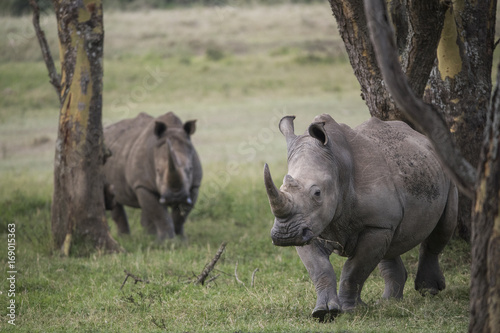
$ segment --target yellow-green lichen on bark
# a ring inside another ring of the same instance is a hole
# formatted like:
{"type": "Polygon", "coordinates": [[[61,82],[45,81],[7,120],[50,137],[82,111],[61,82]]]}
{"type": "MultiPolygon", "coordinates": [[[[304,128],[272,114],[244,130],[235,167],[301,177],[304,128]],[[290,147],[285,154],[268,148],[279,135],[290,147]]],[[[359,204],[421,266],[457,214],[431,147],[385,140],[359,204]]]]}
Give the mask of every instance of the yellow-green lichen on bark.
{"type": "Polygon", "coordinates": [[[352,24],[352,28],[354,35],[355,39],[359,37],[359,29],[357,23],[355,19],[355,11],[351,8],[352,4],[349,2],[342,2],[343,11],[345,16],[350,22],[352,24]]]}
{"type": "Polygon", "coordinates": [[[489,174],[489,168],[487,163],[485,166],[485,173],[479,183],[476,190],[475,206],[474,211],[477,214],[481,214],[483,211],[483,207],[485,203],[487,196],[487,178],[489,174]]]}
{"type": "Polygon", "coordinates": [[[458,35],[455,20],[452,9],[451,7],[446,13],[445,17],[444,26],[441,35],[440,41],[437,48],[438,68],[443,81],[448,77],[452,79],[462,70],[462,59],[461,59],[459,46],[457,42],[458,35]]]}
{"type": "MultiPolygon", "coordinates": [[[[84,144],[89,114],[89,110],[92,94],[92,81],[90,75],[91,65],[85,49],[85,33],[79,30],[77,24],[71,24],[68,30],[68,36],[71,41],[69,47],[65,47],[61,42],[60,49],[61,55],[71,51],[75,55],[63,60],[74,61],[74,71],[70,82],[66,82],[69,74],[63,71],[62,80],[62,86],[68,89],[65,100],[62,103],[60,119],[60,126],[64,125],[71,127],[71,133],[73,133],[71,144],[74,149],[79,144],[84,144]]],[[[77,21],[82,22],[80,15],[83,15],[90,20],[90,14],[85,7],[78,11],[79,16],[77,21]]]]}
{"type": "Polygon", "coordinates": [[[452,3],[454,10],[456,13],[460,13],[464,11],[465,9],[465,1],[463,0],[453,0],[452,3]]]}

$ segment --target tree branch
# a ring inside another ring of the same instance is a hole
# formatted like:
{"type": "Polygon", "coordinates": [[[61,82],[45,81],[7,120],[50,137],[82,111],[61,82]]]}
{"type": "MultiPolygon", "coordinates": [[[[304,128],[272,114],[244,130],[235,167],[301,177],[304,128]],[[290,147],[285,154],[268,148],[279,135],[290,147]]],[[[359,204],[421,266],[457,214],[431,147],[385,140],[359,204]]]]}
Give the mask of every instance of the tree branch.
{"type": "Polygon", "coordinates": [[[371,40],[375,50],[377,61],[387,88],[396,103],[401,110],[415,126],[430,139],[444,168],[462,192],[471,198],[474,196],[475,190],[476,170],[463,157],[453,142],[451,135],[444,120],[432,105],[427,104],[417,97],[409,85],[405,75],[402,70],[399,60],[395,44],[393,32],[388,20],[385,1],[381,0],[364,0],[365,9],[371,40]]]}
{"type": "Polygon", "coordinates": [[[143,282],[147,284],[150,282],[147,280],[143,280],[143,279],[138,277],[126,270],[124,270],[126,276],[120,288],[120,291],[123,288],[126,282],[129,277],[133,278],[135,280],[134,284],[137,284],[137,282],[143,282]]]}
{"type": "Polygon", "coordinates": [[[33,17],[32,21],[42,52],[43,57],[47,68],[49,73],[50,82],[54,87],[58,96],[60,102],[62,103],[61,94],[61,78],[56,69],[54,63],[45,35],[45,34],[41,28],[39,20],[40,16],[40,9],[38,5],[37,0],[30,0],[30,4],[33,10],[33,17]]]}
{"type": "Polygon", "coordinates": [[[240,280],[237,273],[238,262],[237,261],[235,265],[235,269],[234,273],[236,281],[241,284],[244,285],[243,281],[240,280]]]}
{"type": "Polygon", "coordinates": [[[194,283],[196,284],[200,284],[204,285],[204,283],[206,279],[210,273],[214,268],[216,264],[223,252],[227,244],[226,242],[223,242],[220,246],[217,252],[211,262],[206,265],[203,270],[201,274],[199,275],[194,283]]]}
{"type": "Polygon", "coordinates": [[[259,271],[259,268],[257,268],[253,271],[251,279],[251,287],[254,287],[254,281],[256,273],[259,271]]]}

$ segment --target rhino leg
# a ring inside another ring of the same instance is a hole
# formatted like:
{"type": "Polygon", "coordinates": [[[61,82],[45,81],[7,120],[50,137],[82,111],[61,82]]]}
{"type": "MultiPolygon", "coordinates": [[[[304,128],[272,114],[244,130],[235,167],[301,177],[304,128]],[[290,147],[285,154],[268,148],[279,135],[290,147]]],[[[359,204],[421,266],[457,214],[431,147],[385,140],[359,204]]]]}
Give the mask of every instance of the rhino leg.
{"type": "Polygon", "coordinates": [[[130,230],[127,216],[125,211],[123,205],[116,202],[115,203],[111,211],[111,215],[117,226],[118,230],[120,234],[130,234],[130,230]]]}
{"type": "Polygon", "coordinates": [[[359,235],[355,251],[355,255],[351,257],[345,262],[341,275],[339,289],[339,298],[343,312],[352,311],[359,304],[364,304],[361,299],[361,291],[365,281],[382,259],[391,241],[393,232],[389,229],[377,229],[373,228],[365,231],[359,235]]]}
{"type": "Polygon", "coordinates": [[[316,305],[312,312],[312,316],[322,321],[326,319],[332,320],[340,313],[341,309],[337,294],[336,283],[336,275],[332,266],[329,260],[330,251],[325,249],[319,242],[315,241],[309,245],[296,247],[298,254],[307,270],[316,290],[317,296],[317,300],[316,305]]]}
{"type": "Polygon", "coordinates": [[[142,188],[137,190],[136,194],[141,208],[141,223],[148,233],[152,234],[156,234],[159,241],[162,241],[167,238],[174,238],[174,229],[172,220],[166,206],[160,204],[156,195],[142,188]]]}
{"type": "Polygon", "coordinates": [[[415,289],[423,295],[427,293],[434,295],[440,291],[445,289],[446,285],[444,276],[440,268],[438,257],[452,236],[456,226],[457,215],[458,195],[455,186],[453,185],[448,196],[448,201],[444,212],[435,228],[424,242],[421,244],[419,252],[419,263],[415,281],[415,289]]]}
{"type": "Polygon", "coordinates": [[[407,272],[402,261],[400,255],[395,258],[391,259],[384,259],[380,262],[378,266],[380,270],[381,274],[384,279],[385,283],[385,288],[382,298],[387,299],[392,298],[390,297],[401,299],[403,296],[403,291],[407,278],[407,272]]]}
{"type": "Polygon", "coordinates": [[[184,224],[190,212],[196,203],[199,191],[199,186],[194,186],[190,191],[191,205],[176,205],[172,207],[172,217],[174,225],[175,230],[175,234],[184,238],[184,224]]]}
{"type": "Polygon", "coordinates": [[[184,237],[184,224],[188,214],[189,214],[190,210],[184,210],[178,205],[172,207],[172,217],[174,226],[175,234],[179,236],[184,237]]]}

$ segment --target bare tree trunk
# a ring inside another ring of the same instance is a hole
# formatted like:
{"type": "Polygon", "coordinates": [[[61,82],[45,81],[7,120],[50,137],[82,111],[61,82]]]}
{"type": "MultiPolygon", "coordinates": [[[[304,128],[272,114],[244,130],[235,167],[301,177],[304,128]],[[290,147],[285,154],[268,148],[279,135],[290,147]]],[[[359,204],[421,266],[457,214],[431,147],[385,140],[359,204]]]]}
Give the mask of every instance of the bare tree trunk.
{"type": "Polygon", "coordinates": [[[100,0],[69,1],[65,0],[54,0],[55,10],[57,17],[62,71],[60,89],[61,104],[54,170],[54,189],[52,207],[52,233],[55,246],[60,249],[64,255],[69,255],[71,243],[85,244],[84,248],[97,248],[107,251],[116,251],[120,249],[109,233],[105,212],[104,195],[104,182],[102,168],[104,162],[103,133],[101,120],[102,104],[102,63],[104,32],[103,27],[102,4],[100,0]]]}
{"type": "MultiPolygon", "coordinates": [[[[478,166],[486,117],[492,88],[491,79],[492,59],[494,44],[496,1],[490,0],[474,2],[456,3],[446,12],[445,25],[439,43],[436,63],[432,71],[425,99],[429,103],[433,104],[443,114],[457,144],[464,156],[474,167],[478,166]]],[[[471,213],[472,201],[461,195],[459,198],[458,235],[469,242],[471,235],[471,213]]]]}
{"type": "MultiPolygon", "coordinates": [[[[403,61],[403,68],[407,75],[410,85],[418,96],[422,96],[432,68],[443,22],[444,14],[447,8],[447,3],[437,0],[420,1],[416,0],[396,0],[391,2],[392,19],[397,31],[397,39],[401,57],[403,61]]],[[[345,1],[337,0],[330,0],[332,11],[337,21],[339,32],[344,42],[354,72],[361,86],[362,96],[368,106],[370,114],[383,120],[399,120],[408,121],[395,104],[386,88],[376,61],[374,50],[371,44],[362,0],[345,1]]]]}
{"type": "MultiPolygon", "coordinates": [[[[492,0],[479,2],[452,3],[445,1],[396,0],[388,2],[390,15],[396,35],[396,41],[402,65],[410,86],[418,97],[423,96],[428,80],[430,87],[426,92],[426,101],[434,105],[443,114],[457,144],[465,158],[476,168],[479,161],[479,153],[491,88],[491,66],[495,25],[496,1],[492,0]]],[[[411,123],[397,107],[386,88],[375,60],[374,52],[370,42],[361,0],[346,1],[329,0],[352,65],[361,87],[363,98],[366,102],[371,115],[384,120],[399,119],[411,123]]],[[[458,233],[461,238],[470,241],[471,201],[461,193],[460,198],[458,225],[458,233]]]]}
{"type": "Polygon", "coordinates": [[[345,45],[354,73],[358,80],[361,86],[361,96],[366,103],[368,107],[370,114],[383,120],[402,119],[401,114],[397,110],[384,85],[369,38],[362,0],[343,1],[339,0],[330,0],[331,9],[336,19],[339,31],[345,45]]]}
{"type": "Polygon", "coordinates": [[[475,184],[474,199],[474,213],[472,227],[472,265],[469,332],[500,332],[500,269],[498,265],[500,258],[500,104],[500,76],[498,77],[492,106],[489,111],[486,126],[486,133],[481,155],[478,174],[471,171],[472,166],[465,159],[449,148],[439,149],[440,145],[453,146],[453,141],[448,139],[440,141],[433,133],[441,132],[443,136],[450,136],[449,131],[443,131],[444,125],[438,122],[429,124],[429,119],[438,114],[435,108],[430,105],[424,103],[412,93],[399,65],[391,29],[385,15],[385,0],[365,0],[365,11],[372,14],[369,20],[371,36],[377,56],[378,62],[389,90],[397,103],[405,113],[417,123],[430,138],[437,149],[443,163],[458,162],[446,165],[450,172],[462,183],[463,189],[468,193],[475,184]],[[469,165],[466,169],[462,169],[459,165],[469,165]],[[440,126],[433,129],[435,125],[440,126]]]}
{"type": "Polygon", "coordinates": [[[370,14],[368,22],[370,26],[370,34],[380,70],[388,90],[401,110],[409,120],[413,122],[421,132],[429,137],[444,169],[462,192],[469,197],[474,197],[474,188],[476,177],[476,170],[462,156],[453,141],[447,126],[441,114],[431,105],[424,103],[421,97],[417,96],[411,87],[409,81],[400,64],[392,28],[388,21],[386,14],[385,0],[365,0],[365,11],[370,14]]]}
{"type": "Polygon", "coordinates": [[[472,238],[471,237],[472,249],[471,286],[470,307],[470,314],[469,332],[500,332],[500,214],[500,90],[500,76],[498,76],[492,106],[488,114],[486,129],[486,136],[481,153],[481,161],[479,165],[479,173],[476,188],[476,199],[473,211],[472,238]]]}

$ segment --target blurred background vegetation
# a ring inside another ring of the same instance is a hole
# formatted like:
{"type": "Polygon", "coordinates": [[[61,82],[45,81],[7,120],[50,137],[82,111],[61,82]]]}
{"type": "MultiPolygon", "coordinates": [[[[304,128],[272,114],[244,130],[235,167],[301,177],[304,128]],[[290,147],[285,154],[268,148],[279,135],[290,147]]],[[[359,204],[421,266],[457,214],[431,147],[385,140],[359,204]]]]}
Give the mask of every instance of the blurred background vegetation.
{"type": "MultiPolygon", "coordinates": [[[[156,9],[166,9],[175,7],[208,6],[243,5],[248,5],[261,4],[268,5],[290,3],[318,3],[322,0],[108,0],[103,2],[106,10],[133,10],[156,9]]],[[[5,15],[18,16],[30,13],[32,12],[28,0],[2,0],[0,3],[0,14],[5,15]]],[[[52,0],[39,0],[38,2],[42,11],[53,11],[52,0]]]]}

